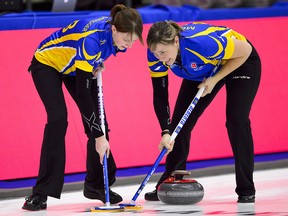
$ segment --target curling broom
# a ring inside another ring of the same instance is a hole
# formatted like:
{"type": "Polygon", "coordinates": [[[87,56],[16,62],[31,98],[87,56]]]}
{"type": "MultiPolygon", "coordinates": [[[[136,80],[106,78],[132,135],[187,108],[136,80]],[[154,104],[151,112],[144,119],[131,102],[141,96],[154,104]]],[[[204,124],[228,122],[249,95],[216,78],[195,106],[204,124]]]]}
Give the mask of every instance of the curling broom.
{"type": "MultiPolygon", "coordinates": [[[[120,212],[125,210],[126,209],[122,206],[114,205],[110,205],[109,186],[107,166],[107,156],[105,152],[103,160],[103,172],[104,180],[105,200],[105,206],[99,206],[93,207],[88,210],[91,212],[120,212]]],[[[97,75],[98,98],[99,106],[99,116],[101,128],[105,137],[105,124],[104,117],[105,119],[104,112],[104,103],[103,90],[102,77],[102,73],[100,70],[97,75]]]]}
{"type": "MultiPolygon", "coordinates": [[[[131,209],[132,210],[137,210],[141,208],[141,206],[135,204],[136,200],[142,191],[153,174],[161,161],[166,153],[167,153],[167,148],[164,147],[150,170],[146,176],[138,189],[129,204],[120,204],[120,206],[124,206],[127,210],[131,209]]],[[[201,97],[205,89],[205,87],[201,87],[203,88],[200,88],[188,107],[185,112],[180,121],[174,130],[171,136],[170,142],[168,143],[172,143],[176,138],[183,126],[201,97]]],[[[209,77],[213,76],[215,74],[221,63],[221,61],[220,60],[212,71],[209,77]]]]}
{"type": "MultiPolygon", "coordinates": [[[[125,210],[136,210],[140,209],[141,206],[135,204],[136,200],[147,183],[155,171],[164,156],[167,152],[167,148],[164,147],[159,155],[156,160],[149,172],[146,176],[135,194],[129,204],[121,204],[119,205],[125,207],[125,210]]],[[[171,136],[170,143],[172,143],[175,139],[179,133],[195,106],[203,93],[205,89],[205,87],[201,87],[203,88],[200,88],[185,112],[180,121],[173,132],[171,136]]]]}

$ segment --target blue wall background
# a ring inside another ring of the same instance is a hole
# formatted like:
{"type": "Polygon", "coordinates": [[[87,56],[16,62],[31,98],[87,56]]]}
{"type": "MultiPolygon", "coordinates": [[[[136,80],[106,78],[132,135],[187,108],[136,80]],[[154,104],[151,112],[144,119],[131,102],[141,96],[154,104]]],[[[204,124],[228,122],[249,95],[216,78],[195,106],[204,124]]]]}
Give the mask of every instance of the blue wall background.
{"type": "MultiPolygon", "coordinates": [[[[270,7],[258,8],[245,8],[213,9],[203,9],[189,5],[184,5],[180,7],[163,5],[152,5],[138,9],[145,24],[163,20],[173,20],[177,22],[192,21],[217,20],[225,19],[254,18],[288,16],[288,2],[279,2],[270,7]]],[[[109,16],[109,11],[92,11],[70,12],[31,12],[27,11],[22,13],[11,13],[0,16],[0,30],[36,29],[45,28],[60,28],[70,23],[75,20],[90,17],[109,16]]]]}

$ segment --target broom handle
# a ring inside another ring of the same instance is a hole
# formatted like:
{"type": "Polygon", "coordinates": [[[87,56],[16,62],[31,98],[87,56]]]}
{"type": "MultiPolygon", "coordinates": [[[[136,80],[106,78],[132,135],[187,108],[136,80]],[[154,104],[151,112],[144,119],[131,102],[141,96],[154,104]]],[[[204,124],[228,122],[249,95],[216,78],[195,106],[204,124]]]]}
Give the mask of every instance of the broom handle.
{"type": "MultiPolygon", "coordinates": [[[[200,88],[195,96],[189,106],[186,110],[180,121],[173,132],[169,143],[172,143],[176,138],[186,121],[190,115],[195,106],[199,100],[205,89],[205,87],[201,87],[203,88],[200,88]]],[[[149,172],[141,184],[137,191],[133,197],[131,201],[131,204],[135,204],[135,202],[138,197],[143,189],[146,185],[149,180],[153,174],[164,156],[167,152],[167,148],[164,147],[159,155],[156,160],[149,172]]]]}
{"type": "MultiPolygon", "coordinates": [[[[97,80],[98,94],[99,110],[99,114],[100,124],[102,131],[104,133],[104,137],[106,135],[105,126],[104,106],[103,88],[102,79],[102,73],[100,70],[97,75],[97,80]]],[[[105,202],[106,206],[110,206],[110,202],[108,177],[108,173],[107,168],[108,170],[107,161],[107,155],[105,152],[103,160],[103,176],[104,180],[105,196],[105,202]]]]}

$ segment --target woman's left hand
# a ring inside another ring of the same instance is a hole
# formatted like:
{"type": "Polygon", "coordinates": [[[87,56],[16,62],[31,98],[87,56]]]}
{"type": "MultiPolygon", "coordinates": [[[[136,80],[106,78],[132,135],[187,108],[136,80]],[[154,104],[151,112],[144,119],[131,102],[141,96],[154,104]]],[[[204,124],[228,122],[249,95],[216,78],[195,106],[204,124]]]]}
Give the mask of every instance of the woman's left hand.
{"type": "Polygon", "coordinates": [[[215,77],[210,77],[206,79],[200,84],[199,84],[198,88],[200,89],[201,87],[205,87],[205,89],[202,95],[202,97],[207,96],[205,95],[210,94],[217,83],[216,79],[213,78],[215,77]]]}

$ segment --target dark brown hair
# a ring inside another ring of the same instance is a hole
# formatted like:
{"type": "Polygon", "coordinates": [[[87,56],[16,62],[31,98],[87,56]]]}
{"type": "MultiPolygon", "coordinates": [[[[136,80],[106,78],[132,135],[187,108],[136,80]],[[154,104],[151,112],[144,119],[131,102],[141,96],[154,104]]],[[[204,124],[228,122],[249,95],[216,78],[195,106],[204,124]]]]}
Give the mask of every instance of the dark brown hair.
{"type": "Polygon", "coordinates": [[[175,22],[173,21],[161,21],[155,23],[150,27],[147,38],[147,42],[148,48],[152,51],[154,51],[157,44],[161,43],[166,45],[169,44],[173,44],[174,42],[175,37],[178,36],[180,37],[180,32],[184,30],[175,22]]]}
{"type": "Polygon", "coordinates": [[[142,44],[144,43],[143,40],[142,34],[143,30],[143,25],[142,18],[138,11],[135,9],[124,6],[126,5],[121,4],[117,4],[111,9],[110,16],[112,19],[110,23],[110,24],[115,26],[117,31],[124,33],[131,33],[131,36],[134,32],[138,37],[139,39],[142,44]]]}

